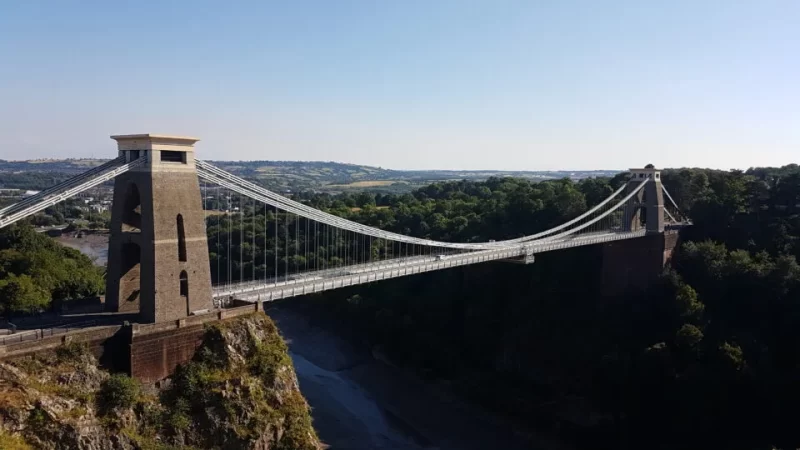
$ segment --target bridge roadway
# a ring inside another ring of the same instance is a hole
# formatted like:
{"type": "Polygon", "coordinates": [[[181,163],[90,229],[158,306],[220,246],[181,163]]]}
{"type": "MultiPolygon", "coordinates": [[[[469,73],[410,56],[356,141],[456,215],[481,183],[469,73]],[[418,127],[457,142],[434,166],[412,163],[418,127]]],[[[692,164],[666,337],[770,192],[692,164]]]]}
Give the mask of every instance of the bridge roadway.
{"type": "Polygon", "coordinates": [[[644,229],[632,232],[607,232],[587,234],[553,240],[542,239],[522,246],[469,252],[439,258],[435,255],[403,257],[388,260],[315,271],[304,272],[292,275],[285,279],[271,279],[217,286],[213,291],[214,299],[231,298],[247,301],[271,301],[394,278],[426,272],[479,263],[523,257],[550,251],[641,237],[647,233],[644,229]]]}

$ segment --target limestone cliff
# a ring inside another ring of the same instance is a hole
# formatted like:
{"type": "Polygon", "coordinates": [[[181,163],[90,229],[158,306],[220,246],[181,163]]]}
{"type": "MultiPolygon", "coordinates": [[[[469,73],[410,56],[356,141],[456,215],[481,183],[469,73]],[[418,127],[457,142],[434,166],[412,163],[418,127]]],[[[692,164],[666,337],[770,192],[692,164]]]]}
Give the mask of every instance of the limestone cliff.
{"type": "Polygon", "coordinates": [[[79,345],[67,345],[50,354],[28,357],[0,363],[0,448],[85,449],[176,449],[180,448],[215,449],[319,449],[320,445],[311,424],[309,409],[299,390],[295,374],[285,345],[272,321],[259,313],[219,323],[207,328],[202,345],[191,362],[179,367],[171,377],[152,386],[142,386],[125,375],[113,375],[98,367],[97,360],[79,345]]]}

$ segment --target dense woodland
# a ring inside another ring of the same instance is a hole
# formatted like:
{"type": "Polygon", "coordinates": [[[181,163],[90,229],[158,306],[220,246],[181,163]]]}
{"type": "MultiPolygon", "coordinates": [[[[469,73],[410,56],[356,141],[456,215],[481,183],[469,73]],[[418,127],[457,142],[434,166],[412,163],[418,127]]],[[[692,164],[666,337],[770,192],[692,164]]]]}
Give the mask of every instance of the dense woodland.
{"type": "MultiPolygon", "coordinates": [[[[683,231],[683,244],[658,282],[646,291],[605,298],[600,293],[602,254],[595,246],[541,255],[530,267],[492,263],[383,282],[350,290],[330,292],[307,300],[323,317],[337,317],[344,327],[397,362],[433,379],[446,380],[457,392],[535,429],[551,431],[588,448],[725,449],[788,449],[800,447],[798,400],[800,392],[800,167],[792,166],[735,172],[689,169],[664,171],[664,184],[695,225],[683,231]]],[[[436,183],[407,194],[297,194],[300,200],[338,215],[392,231],[441,240],[466,241],[511,238],[541,230],[578,215],[605,197],[627,179],[622,174],[614,178],[536,182],[511,178],[436,183]]],[[[241,208],[246,214],[212,215],[207,219],[212,270],[216,282],[277,275],[364,258],[390,256],[396,250],[379,241],[351,241],[347,248],[304,221],[241,201],[216,195],[210,208],[241,208]]],[[[0,234],[0,287],[18,292],[37,291],[30,298],[61,289],[76,297],[100,289],[95,272],[71,276],[95,281],[77,285],[49,273],[44,259],[67,258],[83,271],[87,263],[69,249],[55,250],[17,226],[0,234]],[[29,250],[44,251],[42,258],[31,258],[29,250]]]]}

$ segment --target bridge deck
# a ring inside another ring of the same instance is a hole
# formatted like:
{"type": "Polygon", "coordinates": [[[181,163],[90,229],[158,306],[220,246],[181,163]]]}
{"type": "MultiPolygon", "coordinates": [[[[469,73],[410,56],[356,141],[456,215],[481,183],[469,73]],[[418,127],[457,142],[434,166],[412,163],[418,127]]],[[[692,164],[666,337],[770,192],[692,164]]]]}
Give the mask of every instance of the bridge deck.
{"type": "Polygon", "coordinates": [[[282,281],[271,279],[215,287],[213,294],[215,298],[233,297],[241,300],[258,301],[270,301],[389,279],[426,272],[473,264],[513,258],[556,250],[640,237],[645,236],[645,230],[630,232],[611,232],[591,234],[551,241],[537,241],[517,247],[478,251],[448,256],[441,259],[435,256],[415,256],[317,271],[310,271],[294,275],[282,281]]]}

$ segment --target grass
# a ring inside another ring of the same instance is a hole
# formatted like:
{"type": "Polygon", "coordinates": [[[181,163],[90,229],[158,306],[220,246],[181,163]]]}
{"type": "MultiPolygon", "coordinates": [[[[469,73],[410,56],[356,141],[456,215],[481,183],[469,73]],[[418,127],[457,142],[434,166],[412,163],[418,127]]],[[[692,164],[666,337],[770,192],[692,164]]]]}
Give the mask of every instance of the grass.
{"type": "Polygon", "coordinates": [[[34,356],[28,356],[11,361],[12,365],[16,366],[29,374],[35,374],[39,373],[49,366],[44,364],[43,362],[34,356]]]}
{"type": "Polygon", "coordinates": [[[32,450],[32,447],[28,444],[25,441],[21,436],[14,434],[9,434],[4,431],[0,428],[0,449],[7,450],[32,450]]]}
{"type": "Polygon", "coordinates": [[[72,391],[67,387],[59,385],[54,383],[46,382],[39,381],[38,379],[32,378],[27,382],[27,386],[32,388],[40,392],[45,394],[49,394],[59,396],[64,396],[69,397],[72,391]]]}
{"type": "MultiPolygon", "coordinates": [[[[80,342],[71,342],[56,348],[53,353],[46,353],[36,356],[29,356],[12,361],[13,365],[25,371],[28,375],[24,381],[25,385],[42,393],[70,398],[79,401],[84,405],[94,402],[94,393],[81,390],[52,380],[51,374],[64,374],[74,372],[79,365],[80,361],[90,355],[88,344],[80,342]]],[[[0,404],[16,400],[14,392],[4,395],[0,394],[0,404]]]]}
{"type": "Polygon", "coordinates": [[[68,411],[67,416],[68,417],[74,420],[80,419],[81,417],[85,416],[88,412],[87,408],[80,406],[78,406],[68,411]]]}

